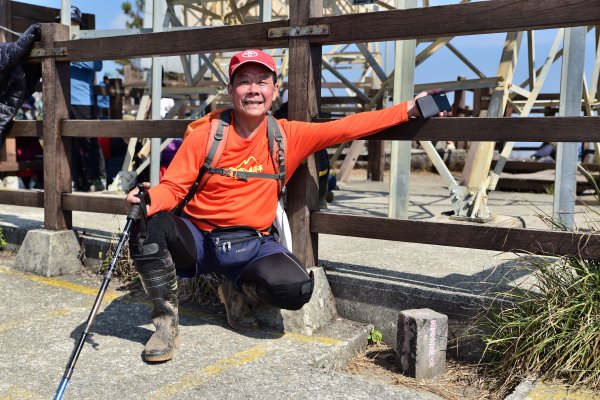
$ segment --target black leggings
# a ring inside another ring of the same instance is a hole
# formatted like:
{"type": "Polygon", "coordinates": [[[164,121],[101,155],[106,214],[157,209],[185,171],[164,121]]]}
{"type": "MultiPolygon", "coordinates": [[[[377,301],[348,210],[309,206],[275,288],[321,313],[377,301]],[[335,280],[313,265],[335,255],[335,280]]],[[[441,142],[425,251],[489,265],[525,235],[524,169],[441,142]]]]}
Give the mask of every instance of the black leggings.
{"type": "Polygon", "coordinates": [[[145,233],[140,231],[140,221],[138,221],[134,227],[130,240],[130,254],[132,259],[141,261],[167,257],[171,257],[178,270],[184,274],[190,276],[194,276],[196,269],[196,248],[194,238],[188,227],[182,219],[167,212],[159,212],[148,220],[147,231],[145,240],[141,235],[145,233]]]}
{"type": "MultiPolygon", "coordinates": [[[[156,268],[172,267],[173,263],[176,265],[178,274],[184,276],[192,276],[196,274],[197,253],[195,239],[190,229],[182,218],[174,216],[167,212],[159,212],[148,220],[146,238],[141,236],[145,233],[140,231],[140,225],[139,220],[134,228],[130,240],[130,252],[138,270],[142,268],[147,271],[156,268]]],[[[256,259],[241,269],[237,284],[241,285],[245,282],[252,282],[263,287],[264,300],[269,304],[279,308],[296,310],[310,300],[313,288],[313,275],[308,273],[298,259],[289,252],[282,251],[272,253],[256,259]]]]}

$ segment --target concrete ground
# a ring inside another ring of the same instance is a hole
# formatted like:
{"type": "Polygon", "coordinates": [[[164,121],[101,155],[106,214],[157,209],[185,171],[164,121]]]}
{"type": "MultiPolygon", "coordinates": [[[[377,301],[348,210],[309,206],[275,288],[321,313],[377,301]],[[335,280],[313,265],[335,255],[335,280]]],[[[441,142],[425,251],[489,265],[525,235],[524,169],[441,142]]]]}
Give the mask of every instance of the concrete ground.
{"type": "MultiPolygon", "coordinates": [[[[223,315],[207,314],[185,306],[181,310],[181,326],[179,350],[174,359],[168,363],[149,365],[142,360],[143,346],[153,329],[149,323],[150,305],[128,294],[111,289],[107,294],[66,390],[65,399],[271,399],[363,399],[366,395],[392,399],[440,399],[432,394],[382,384],[333,370],[344,353],[359,339],[366,343],[367,332],[364,325],[340,320],[312,336],[289,334],[263,329],[247,334],[240,334],[228,329],[223,315]]],[[[0,341],[2,345],[0,360],[0,399],[52,399],[68,363],[72,350],[79,340],[98,288],[98,280],[81,275],[53,278],[44,278],[16,271],[3,264],[0,268],[0,290],[3,294],[0,306],[0,341]]]]}
{"type": "MultiPolygon", "coordinates": [[[[451,304],[476,306],[481,295],[492,287],[511,284],[526,277],[515,265],[516,255],[488,251],[325,235],[319,235],[319,263],[324,265],[343,320],[316,335],[308,336],[261,330],[249,335],[241,335],[228,329],[222,315],[204,314],[192,309],[182,311],[181,350],[172,362],[149,366],[140,358],[144,343],[151,333],[148,304],[121,292],[110,291],[92,329],[93,335],[84,348],[64,398],[82,399],[133,398],[304,399],[348,399],[369,397],[402,399],[437,398],[433,395],[374,382],[331,369],[347,356],[347,349],[366,337],[364,322],[370,322],[384,333],[384,342],[394,345],[398,307],[404,309],[423,305],[441,312],[451,304]],[[378,308],[387,292],[389,302],[378,308]],[[351,323],[349,318],[364,323],[351,323]]],[[[4,301],[0,305],[0,399],[50,398],[57,387],[73,347],[79,337],[99,286],[99,281],[82,275],[54,278],[43,278],[21,273],[4,264],[0,269],[0,287],[4,301]]],[[[387,182],[367,182],[359,170],[347,184],[341,184],[327,212],[387,216],[387,182]]],[[[438,175],[418,173],[410,180],[410,218],[421,219],[436,217],[452,208],[447,191],[438,175]]],[[[492,192],[488,200],[493,213],[522,217],[528,227],[543,228],[544,224],[535,214],[552,212],[552,196],[547,194],[492,192]]],[[[74,227],[86,245],[89,259],[106,247],[106,242],[120,233],[125,220],[124,216],[74,212],[74,227]]],[[[18,244],[27,229],[41,228],[43,218],[42,209],[0,205],[0,225],[10,243],[18,244]]],[[[575,218],[583,224],[586,213],[581,208],[575,218]]],[[[524,390],[523,399],[538,386],[524,390]]]]}

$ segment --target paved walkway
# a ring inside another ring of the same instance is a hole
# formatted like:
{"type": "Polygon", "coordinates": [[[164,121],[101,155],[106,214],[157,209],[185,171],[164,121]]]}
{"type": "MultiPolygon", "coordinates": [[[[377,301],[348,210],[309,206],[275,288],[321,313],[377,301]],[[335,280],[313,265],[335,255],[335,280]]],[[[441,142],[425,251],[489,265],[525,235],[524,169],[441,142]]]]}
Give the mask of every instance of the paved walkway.
{"type": "MultiPolygon", "coordinates": [[[[150,335],[149,304],[142,299],[111,289],[93,326],[93,334],[84,348],[66,393],[65,399],[129,399],[150,398],[197,399],[362,399],[366,397],[386,399],[437,399],[434,395],[386,385],[343,373],[333,369],[356,342],[356,334],[366,339],[365,325],[341,321],[311,337],[260,330],[248,335],[241,335],[228,329],[222,314],[207,314],[183,307],[180,350],[173,361],[158,365],[145,364],[141,357],[144,343],[150,335]]],[[[0,262],[0,288],[3,300],[0,304],[0,399],[47,399],[52,397],[61,378],[74,345],[79,338],[99,286],[99,278],[82,275],[57,278],[41,278],[12,270],[7,262],[0,262]]],[[[484,278],[497,275],[498,279],[511,270],[513,255],[487,251],[321,235],[319,243],[319,257],[324,263],[418,287],[426,286],[475,294],[484,278]]],[[[386,183],[368,182],[356,175],[349,184],[342,185],[328,211],[383,216],[387,214],[387,187],[386,183]]],[[[451,209],[447,191],[437,175],[419,174],[411,182],[410,218],[421,219],[433,217],[451,209]]],[[[518,215],[525,219],[528,227],[544,227],[536,213],[552,211],[552,196],[547,194],[492,192],[489,202],[493,212],[504,215],[518,215]]],[[[124,216],[74,212],[73,219],[75,228],[81,235],[107,239],[120,233],[124,223],[124,216]]],[[[43,215],[40,209],[0,205],[0,223],[2,227],[22,230],[42,227],[43,215]]],[[[582,213],[577,215],[578,222],[585,218],[582,213]]]]}
{"type": "MultiPolygon", "coordinates": [[[[143,345],[153,329],[149,323],[150,304],[127,293],[109,290],[65,393],[65,399],[297,399],[362,399],[369,397],[384,399],[440,399],[435,395],[383,384],[334,370],[340,359],[359,334],[365,342],[367,335],[364,325],[340,320],[313,336],[289,334],[263,329],[247,334],[235,333],[227,327],[223,315],[204,313],[192,308],[182,307],[181,312],[180,349],[173,360],[167,363],[151,365],[142,360],[143,345]]],[[[0,263],[0,288],[3,300],[0,304],[0,399],[52,399],[63,374],[73,348],[79,339],[99,286],[98,279],[82,275],[57,278],[44,278],[12,270],[6,262],[0,263]]]]}

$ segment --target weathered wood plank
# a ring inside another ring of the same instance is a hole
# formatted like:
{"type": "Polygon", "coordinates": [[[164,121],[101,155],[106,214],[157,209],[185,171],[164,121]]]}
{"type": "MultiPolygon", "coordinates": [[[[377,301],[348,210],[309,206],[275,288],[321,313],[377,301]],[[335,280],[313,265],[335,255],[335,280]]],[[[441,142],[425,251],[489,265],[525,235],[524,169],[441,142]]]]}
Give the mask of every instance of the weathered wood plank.
{"type": "MultiPolygon", "coordinates": [[[[74,211],[95,212],[100,213],[124,215],[128,214],[128,205],[125,199],[125,194],[116,196],[79,193],[65,193],[61,195],[63,210],[74,211]]],[[[0,204],[17,205],[21,206],[43,208],[44,206],[44,191],[38,190],[25,190],[21,189],[17,190],[8,189],[0,190],[0,204]]]]}
{"type": "MultiPolygon", "coordinates": [[[[311,44],[331,44],[411,39],[468,35],[560,27],[594,25],[600,22],[600,5],[597,0],[495,0],[483,2],[458,4],[445,6],[312,18],[302,24],[323,24],[331,26],[329,35],[309,37],[311,44]]],[[[69,55],[64,58],[71,61],[96,60],[143,57],[155,55],[180,55],[201,52],[216,52],[255,47],[262,48],[279,48],[288,46],[287,38],[268,38],[268,29],[288,26],[301,26],[291,21],[275,21],[271,22],[195,29],[181,31],[133,35],[125,40],[121,37],[63,41],[56,43],[56,47],[66,47],[69,55]]]]}
{"type": "MultiPolygon", "coordinates": [[[[555,163],[553,162],[522,161],[507,161],[503,169],[503,172],[512,173],[529,173],[552,169],[555,169],[555,163]]],[[[595,171],[600,171],[600,166],[593,164],[583,164],[583,167],[590,171],[597,172],[595,171]]],[[[491,167],[494,168],[497,161],[494,160],[491,167]]]]}
{"type": "MultiPolygon", "coordinates": [[[[434,118],[427,120],[412,120],[406,123],[389,128],[377,134],[368,137],[369,140],[460,140],[475,141],[479,140],[535,142],[546,141],[568,142],[597,141],[600,128],[600,117],[558,117],[536,118],[483,118],[434,118]]],[[[182,136],[191,120],[130,121],[108,120],[65,120],[62,124],[62,136],[71,136],[94,137],[98,136],[111,137],[134,137],[147,138],[154,137],[165,138],[182,136]]],[[[332,120],[316,118],[315,122],[326,122],[332,120]]]]}
{"type": "Polygon", "coordinates": [[[182,137],[188,125],[194,121],[190,120],[134,120],[130,121],[118,120],[66,120],[62,122],[62,135],[76,137],[118,137],[129,138],[133,137],[142,138],[163,138],[182,137]]]}
{"type": "Polygon", "coordinates": [[[345,215],[316,212],[311,214],[311,231],[319,233],[417,243],[508,252],[526,253],[552,255],[577,255],[583,258],[600,259],[600,234],[577,234],[566,232],[496,227],[489,226],[484,224],[478,225],[409,220],[404,220],[376,217],[345,215]]]}
{"type": "Polygon", "coordinates": [[[330,34],[326,36],[313,36],[310,42],[324,45],[345,43],[444,37],[542,29],[561,27],[595,25],[600,21],[600,3],[596,0],[496,0],[480,2],[421,8],[345,15],[311,19],[310,24],[324,24],[330,26],[330,34]]]}
{"type": "Polygon", "coordinates": [[[116,196],[100,195],[95,195],[79,193],[66,193],[62,195],[63,207],[65,210],[76,211],[81,211],[125,215],[128,213],[128,205],[125,199],[125,194],[116,196]]]}
{"type": "MultiPolygon", "coordinates": [[[[584,258],[600,259],[600,234],[574,234],[569,232],[549,231],[542,230],[493,227],[483,224],[462,224],[426,221],[400,220],[378,217],[372,217],[312,212],[311,217],[310,230],[314,233],[319,233],[446,246],[511,252],[554,255],[578,255],[584,258]]],[[[63,198],[63,207],[67,210],[126,215],[127,205],[123,196],[101,196],[85,194],[74,194],[64,193],[63,198]]],[[[0,195],[0,204],[16,204],[33,207],[44,207],[43,191],[31,190],[1,190],[0,195]]]]}
{"type": "MultiPolygon", "coordinates": [[[[38,23],[52,23],[56,22],[56,18],[60,16],[60,8],[53,8],[12,1],[13,13],[13,30],[20,32],[24,32],[31,24],[38,23]]],[[[95,29],[95,14],[82,13],[83,29],[95,29]]]]}
{"type": "Polygon", "coordinates": [[[41,6],[34,5],[15,1],[12,1],[13,13],[13,18],[27,18],[33,21],[44,22],[55,22],[55,18],[60,15],[60,9],[41,6]]]}
{"type": "MultiPolygon", "coordinates": [[[[287,21],[270,22],[240,25],[203,28],[168,32],[140,34],[136,35],[87,39],[58,41],[54,47],[66,47],[68,55],[57,59],[64,61],[108,60],[154,56],[165,56],[240,50],[240,48],[276,48],[287,47],[287,38],[268,39],[268,30],[271,28],[287,26],[287,21]]],[[[37,43],[34,48],[41,47],[37,43]]]]}
{"type": "Polygon", "coordinates": [[[33,160],[31,161],[25,161],[3,162],[0,163],[0,172],[14,172],[21,171],[27,169],[43,169],[43,160],[33,160]]]}
{"type": "MultiPolygon", "coordinates": [[[[318,258],[318,235],[311,233],[309,227],[311,211],[318,210],[318,192],[317,175],[314,157],[310,156],[307,161],[299,166],[288,184],[287,209],[291,227],[294,253],[305,266],[314,266],[318,258]]],[[[290,96],[288,120],[309,121],[318,114],[317,91],[321,79],[320,74],[321,46],[311,47],[308,37],[291,37],[289,41],[289,56],[288,92],[294,94],[290,96]]],[[[290,26],[300,26],[307,25],[310,17],[321,15],[323,7],[322,0],[299,0],[290,3],[290,26]]]]}
{"type": "Polygon", "coordinates": [[[31,121],[33,120],[26,121],[24,120],[14,121],[14,122],[12,127],[7,134],[7,137],[42,137],[43,135],[42,131],[43,127],[43,121],[31,121]]]}
{"type": "Polygon", "coordinates": [[[16,205],[28,207],[36,207],[40,208],[44,207],[44,192],[37,190],[22,190],[2,189],[0,192],[0,204],[16,205]]]}
{"type": "Polygon", "coordinates": [[[500,141],[510,141],[533,142],[544,141],[571,142],[596,141],[600,130],[600,117],[559,117],[537,118],[432,118],[428,120],[413,120],[407,123],[395,126],[369,137],[369,140],[435,140],[500,141]]]}
{"type": "MultiPolygon", "coordinates": [[[[47,230],[61,230],[70,229],[72,224],[72,213],[63,209],[61,202],[62,193],[71,192],[71,174],[67,155],[70,153],[70,138],[61,137],[61,121],[68,118],[68,110],[67,106],[70,102],[69,62],[58,62],[52,58],[45,58],[42,63],[43,98],[44,108],[43,134],[44,144],[44,225],[47,230]]],[[[68,38],[69,29],[66,25],[52,24],[42,24],[42,40],[45,46],[50,47],[57,40],[68,38]]]]}

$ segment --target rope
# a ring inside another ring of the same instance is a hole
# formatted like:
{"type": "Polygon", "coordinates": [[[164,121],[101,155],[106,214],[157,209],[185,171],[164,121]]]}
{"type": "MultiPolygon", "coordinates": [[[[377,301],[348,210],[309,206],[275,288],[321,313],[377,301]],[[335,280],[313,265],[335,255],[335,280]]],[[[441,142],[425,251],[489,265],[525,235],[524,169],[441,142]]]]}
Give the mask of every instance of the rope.
{"type": "Polygon", "coordinates": [[[16,32],[8,28],[1,25],[0,26],[0,30],[2,30],[14,35],[18,36],[22,36],[22,33],[16,32]]]}

